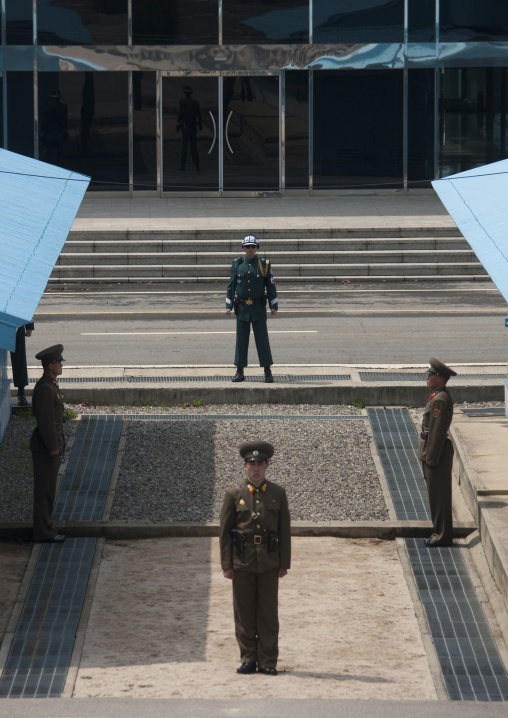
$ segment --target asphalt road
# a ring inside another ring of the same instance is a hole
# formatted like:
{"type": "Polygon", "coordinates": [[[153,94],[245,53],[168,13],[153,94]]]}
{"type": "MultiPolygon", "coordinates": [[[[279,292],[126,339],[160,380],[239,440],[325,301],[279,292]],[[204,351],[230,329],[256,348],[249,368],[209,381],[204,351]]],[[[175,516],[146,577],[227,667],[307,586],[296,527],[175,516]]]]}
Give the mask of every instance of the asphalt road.
{"type": "MultiPolygon", "coordinates": [[[[274,363],[282,365],[299,364],[308,365],[393,363],[398,364],[423,364],[431,354],[441,357],[450,363],[497,363],[506,361],[507,347],[505,326],[506,302],[492,284],[480,283],[416,283],[364,284],[352,286],[321,285],[318,290],[306,285],[282,285],[278,288],[281,311],[276,317],[268,317],[274,363]]],[[[67,290],[49,292],[42,299],[35,318],[36,330],[29,342],[28,358],[45,346],[59,342],[64,343],[69,364],[82,366],[113,365],[232,365],[235,340],[235,319],[224,314],[224,287],[213,285],[134,285],[82,288],[69,286],[67,290]]],[[[256,366],[257,359],[252,339],[250,361],[256,366]]]]}

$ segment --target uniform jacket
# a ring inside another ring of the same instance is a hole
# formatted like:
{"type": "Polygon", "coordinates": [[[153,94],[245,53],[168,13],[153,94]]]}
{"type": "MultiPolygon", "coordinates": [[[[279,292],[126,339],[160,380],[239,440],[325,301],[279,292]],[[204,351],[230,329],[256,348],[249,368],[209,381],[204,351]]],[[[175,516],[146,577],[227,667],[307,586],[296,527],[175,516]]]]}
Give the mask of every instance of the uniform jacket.
{"type": "Polygon", "coordinates": [[[37,423],[31,438],[30,447],[31,451],[50,453],[57,450],[62,453],[64,449],[63,427],[64,419],[64,405],[58,383],[45,373],[35,386],[32,397],[32,407],[37,423]]]}
{"type": "Polygon", "coordinates": [[[265,480],[266,492],[258,489],[251,495],[248,489],[248,481],[244,480],[239,486],[244,497],[251,498],[253,510],[262,518],[262,524],[252,517],[248,503],[241,496],[235,487],[230,487],[225,493],[220,522],[220,540],[221,562],[223,570],[231,568],[256,573],[262,573],[278,568],[289,569],[291,556],[290,517],[286,490],[274,483],[265,480]],[[243,559],[240,559],[229,534],[230,529],[235,528],[252,535],[263,534],[263,524],[268,533],[277,532],[279,537],[278,548],[270,553],[266,543],[260,544],[246,543],[243,559]]]}
{"type": "MultiPolygon", "coordinates": [[[[278,310],[278,300],[273,276],[269,260],[260,257],[256,254],[249,262],[246,256],[233,260],[226,298],[226,309],[232,309],[236,290],[236,296],[243,300],[262,298],[265,294],[265,286],[268,299],[268,308],[278,310]]],[[[237,318],[246,321],[257,321],[266,315],[266,308],[261,304],[250,305],[239,305],[237,309],[237,318]]]]}
{"type": "Polygon", "coordinates": [[[424,461],[428,466],[438,466],[447,438],[447,433],[451,423],[453,415],[453,401],[446,387],[442,386],[436,390],[425,407],[422,424],[422,433],[428,432],[427,440],[420,438],[419,460],[424,461]]]}

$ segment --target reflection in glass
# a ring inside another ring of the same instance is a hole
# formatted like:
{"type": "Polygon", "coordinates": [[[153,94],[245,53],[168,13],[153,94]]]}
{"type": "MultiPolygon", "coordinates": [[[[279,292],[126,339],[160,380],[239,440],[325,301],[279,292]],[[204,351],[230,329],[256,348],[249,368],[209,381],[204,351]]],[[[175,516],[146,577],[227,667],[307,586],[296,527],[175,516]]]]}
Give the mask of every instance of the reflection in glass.
{"type": "Polygon", "coordinates": [[[223,0],[223,44],[230,44],[239,43],[243,44],[254,43],[264,44],[275,43],[307,43],[309,39],[309,0],[242,0],[223,0]]]}
{"type": "Polygon", "coordinates": [[[0,76],[0,147],[4,148],[4,137],[3,104],[3,78],[4,77],[0,76]]]}
{"type": "Polygon", "coordinates": [[[224,190],[279,190],[279,79],[274,76],[228,76],[223,78],[224,132],[224,190]]]}
{"type": "Polygon", "coordinates": [[[156,45],[163,44],[182,45],[197,44],[214,45],[218,44],[218,0],[132,0],[132,17],[133,43],[140,45],[156,45]]]}
{"type": "Polygon", "coordinates": [[[473,2],[466,2],[462,0],[440,0],[440,42],[464,42],[471,41],[508,40],[508,3],[503,0],[477,0],[473,2]]]}
{"type": "Polygon", "coordinates": [[[88,190],[94,191],[127,190],[129,181],[128,168],[129,149],[128,144],[128,76],[126,72],[50,72],[38,74],[39,90],[39,155],[40,159],[93,177],[88,190]]]}
{"type": "Polygon", "coordinates": [[[477,68],[445,69],[441,77],[440,120],[440,141],[439,174],[443,176],[463,171],[506,158],[508,143],[507,118],[508,110],[508,68],[477,68]]]}
{"type": "Polygon", "coordinates": [[[287,188],[308,188],[309,184],[309,95],[308,91],[309,81],[308,72],[303,70],[285,72],[285,184],[287,188]]]}
{"type": "Polygon", "coordinates": [[[32,0],[6,0],[6,43],[9,45],[33,45],[33,9],[32,0]]]}
{"type": "Polygon", "coordinates": [[[34,110],[33,73],[28,71],[23,72],[7,72],[7,105],[8,111],[7,120],[8,131],[8,150],[30,157],[34,157],[34,110]]]}
{"type": "Polygon", "coordinates": [[[435,41],[435,6],[436,0],[409,0],[408,7],[408,41],[415,43],[426,43],[435,41]]]}
{"type": "Polygon", "coordinates": [[[430,180],[434,179],[434,91],[435,77],[433,69],[409,69],[408,74],[408,180],[419,183],[409,187],[412,188],[421,188],[430,187],[430,180]],[[428,183],[419,182],[427,179],[428,183]]]}
{"type": "Polygon", "coordinates": [[[404,0],[354,0],[313,0],[313,43],[329,44],[336,43],[395,43],[403,41],[404,8],[404,0]]]}
{"type": "Polygon", "coordinates": [[[313,115],[314,127],[314,187],[327,188],[381,186],[400,186],[402,182],[403,93],[402,70],[397,70],[314,71],[313,115]]]}
{"type": "Polygon", "coordinates": [[[193,77],[189,78],[177,77],[166,77],[162,79],[163,143],[163,190],[175,189],[185,191],[214,190],[218,189],[218,77],[193,77]]]}
{"type": "Polygon", "coordinates": [[[105,45],[127,45],[128,41],[127,16],[127,0],[37,0],[37,36],[39,45],[84,45],[88,44],[105,45]]]}
{"type": "Polygon", "coordinates": [[[134,189],[146,191],[153,191],[157,189],[156,130],[156,72],[136,71],[132,73],[133,97],[133,159],[134,189]]]}

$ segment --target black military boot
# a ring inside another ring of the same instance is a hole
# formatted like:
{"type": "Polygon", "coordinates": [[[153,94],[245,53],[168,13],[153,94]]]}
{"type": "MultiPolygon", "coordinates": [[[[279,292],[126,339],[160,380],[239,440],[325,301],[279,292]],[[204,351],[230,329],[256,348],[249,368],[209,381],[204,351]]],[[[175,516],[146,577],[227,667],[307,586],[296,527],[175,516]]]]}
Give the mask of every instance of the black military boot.
{"type": "Polygon", "coordinates": [[[265,383],[273,383],[274,380],[273,377],[270,366],[266,367],[264,367],[265,379],[265,383]]]}
{"type": "Polygon", "coordinates": [[[18,399],[18,406],[28,406],[28,402],[25,393],[24,388],[18,388],[18,395],[17,393],[18,399]]]}
{"type": "Polygon", "coordinates": [[[243,367],[237,367],[237,370],[232,380],[234,382],[240,382],[244,381],[245,377],[244,374],[243,367]]]}

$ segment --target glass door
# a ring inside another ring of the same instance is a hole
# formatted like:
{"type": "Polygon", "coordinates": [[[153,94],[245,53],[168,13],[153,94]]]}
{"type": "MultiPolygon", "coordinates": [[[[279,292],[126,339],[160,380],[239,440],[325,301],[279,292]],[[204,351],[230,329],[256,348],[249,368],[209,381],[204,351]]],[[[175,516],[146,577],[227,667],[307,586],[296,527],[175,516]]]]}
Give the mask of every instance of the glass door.
{"type": "Polygon", "coordinates": [[[206,192],[213,191],[235,192],[250,191],[276,191],[280,189],[280,115],[279,76],[235,74],[220,76],[162,76],[161,95],[161,142],[162,146],[161,181],[163,192],[180,191],[206,192]]]}

